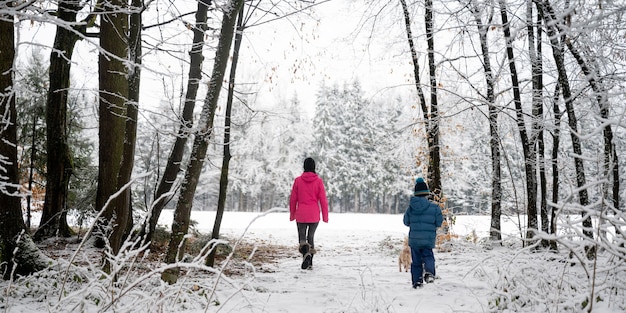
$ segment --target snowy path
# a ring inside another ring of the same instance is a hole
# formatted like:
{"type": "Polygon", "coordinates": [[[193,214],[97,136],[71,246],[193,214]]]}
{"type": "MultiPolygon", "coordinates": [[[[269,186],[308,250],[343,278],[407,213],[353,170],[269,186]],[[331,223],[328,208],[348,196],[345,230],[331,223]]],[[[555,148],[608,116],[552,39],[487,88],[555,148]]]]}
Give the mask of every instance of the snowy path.
{"type": "MultiPolygon", "coordinates": [[[[121,258],[120,284],[113,284],[99,272],[98,257],[92,258],[90,252],[81,257],[81,266],[66,267],[67,257],[75,251],[77,243],[55,247],[62,261],[35,275],[0,283],[0,311],[8,313],[71,312],[119,312],[203,313],[210,312],[292,312],[296,313],[425,312],[576,312],[583,310],[581,304],[586,303],[590,290],[596,292],[593,313],[625,313],[625,294],[620,274],[622,265],[607,254],[589,266],[597,264],[598,279],[590,282],[586,267],[573,264],[566,251],[559,255],[549,251],[531,253],[516,246],[519,237],[518,228],[509,222],[503,224],[508,238],[506,246],[487,249],[466,240],[476,234],[481,238],[488,234],[489,216],[457,216],[454,233],[459,237],[453,243],[452,252],[435,252],[438,279],[434,283],[417,290],[411,288],[409,273],[398,271],[397,257],[408,228],[402,224],[402,215],[346,214],[332,214],[330,223],[320,223],[316,236],[316,253],[313,271],[300,270],[301,257],[297,253],[296,224],[288,221],[288,213],[282,212],[262,216],[257,213],[226,212],[221,233],[229,240],[245,237],[241,252],[256,251],[253,267],[239,255],[235,261],[227,263],[226,275],[217,275],[203,267],[202,259],[191,265],[177,284],[169,285],[161,280],[159,263],[135,263],[137,255],[130,253],[127,258],[121,258]],[[125,271],[123,266],[131,264],[138,270],[125,271]],[[68,281],[64,289],[59,288],[59,281],[68,281]],[[155,272],[145,271],[153,264],[155,272]]],[[[198,221],[197,230],[206,234],[211,228],[214,212],[193,212],[192,219],[198,221]]],[[[162,215],[165,226],[172,216],[170,210],[162,215]]]]}
{"type": "MultiPolygon", "coordinates": [[[[320,248],[314,260],[314,270],[300,270],[300,260],[294,246],[294,256],[280,261],[274,273],[256,273],[254,279],[245,290],[223,305],[219,312],[296,312],[300,313],[313,312],[483,312],[488,310],[486,300],[489,292],[487,284],[474,276],[471,271],[481,255],[446,253],[436,253],[438,274],[439,278],[435,283],[416,290],[411,288],[410,273],[398,271],[397,256],[392,250],[385,250],[380,246],[380,242],[347,240],[342,245],[335,245],[329,249],[320,248]],[[355,246],[357,242],[364,243],[362,247],[355,246]]],[[[390,240],[399,243],[400,237],[390,240]]]]}

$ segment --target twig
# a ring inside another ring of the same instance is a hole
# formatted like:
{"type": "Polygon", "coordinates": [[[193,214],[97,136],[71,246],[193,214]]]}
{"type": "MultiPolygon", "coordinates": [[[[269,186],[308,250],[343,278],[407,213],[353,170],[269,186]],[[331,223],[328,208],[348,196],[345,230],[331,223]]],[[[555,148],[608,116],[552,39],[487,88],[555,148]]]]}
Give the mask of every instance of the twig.
{"type": "MultiPolygon", "coordinates": [[[[246,227],[239,238],[236,242],[231,252],[226,259],[220,270],[216,279],[214,285],[208,298],[209,303],[217,290],[217,286],[222,277],[223,271],[229,264],[239,244],[243,239],[243,238],[252,224],[258,219],[267,215],[271,213],[280,212],[286,212],[286,209],[280,208],[273,208],[261,214],[256,216],[246,227]]],[[[208,309],[208,305],[205,311],[206,313],[208,309]]]]}
{"type": "Polygon", "coordinates": [[[90,237],[91,233],[92,233],[97,221],[101,216],[112,201],[120,195],[127,189],[129,188],[136,179],[144,177],[149,175],[151,173],[144,173],[133,179],[132,179],[127,183],[119,190],[108,198],[107,202],[103,206],[94,219],[94,221],[86,233],[83,239],[69,260],[67,268],[65,272],[59,293],[59,297],[58,301],[61,301],[64,289],[69,273],[72,263],[78,254],[78,253],[85,244],[90,237]]]}

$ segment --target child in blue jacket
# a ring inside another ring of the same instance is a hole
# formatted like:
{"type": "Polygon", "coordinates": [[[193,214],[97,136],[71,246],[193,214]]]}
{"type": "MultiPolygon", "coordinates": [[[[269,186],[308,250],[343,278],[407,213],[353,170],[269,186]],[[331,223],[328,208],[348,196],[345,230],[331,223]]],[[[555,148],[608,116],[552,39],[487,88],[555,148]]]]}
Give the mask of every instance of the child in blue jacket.
{"type": "Polygon", "coordinates": [[[442,225],[443,217],[440,207],[436,204],[430,201],[427,197],[430,193],[427,185],[421,177],[416,179],[414,193],[410,200],[410,205],[404,215],[404,224],[410,228],[409,233],[409,245],[411,249],[412,262],[411,267],[412,284],[413,288],[421,287],[424,281],[431,284],[434,280],[435,274],[435,258],[432,250],[435,246],[436,238],[436,229],[442,225]]]}

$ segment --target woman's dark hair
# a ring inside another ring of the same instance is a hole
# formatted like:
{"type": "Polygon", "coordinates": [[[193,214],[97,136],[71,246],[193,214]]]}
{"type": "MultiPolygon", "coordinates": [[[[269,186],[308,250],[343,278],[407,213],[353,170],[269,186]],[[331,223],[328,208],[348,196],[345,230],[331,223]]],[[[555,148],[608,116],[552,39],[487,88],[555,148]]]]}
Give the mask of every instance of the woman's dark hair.
{"type": "Polygon", "coordinates": [[[315,173],[315,162],[313,159],[309,157],[304,160],[304,172],[311,172],[315,173]]]}

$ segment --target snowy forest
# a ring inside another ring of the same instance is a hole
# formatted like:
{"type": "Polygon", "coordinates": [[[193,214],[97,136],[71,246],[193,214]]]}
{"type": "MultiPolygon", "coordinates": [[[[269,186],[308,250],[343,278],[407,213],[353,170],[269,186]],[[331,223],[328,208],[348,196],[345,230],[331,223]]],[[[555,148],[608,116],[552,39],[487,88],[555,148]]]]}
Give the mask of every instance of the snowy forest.
{"type": "MultiPolygon", "coordinates": [[[[11,284],[26,286],[19,280],[34,277],[62,280],[58,300],[47,309],[62,307],[63,289],[79,288],[87,270],[107,277],[109,293],[128,293],[127,284],[115,285],[122,277],[135,288],[155,277],[169,285],[179,284],[191,268],[218,274],[219,245],[233,246],[219,230],[225,211],[265,214],[287,208],[293,180],[302,173],[302,160],[312,156],[324,181],[331,213],[401,215],[408,205],[416,177],[424,177],[447,219],[438,244],[443,252],[462,238],[451,231],[458,216],[483,216],[489,220],[488,236],[469,240],[489,248],[505,247],[518,251],[559,254],[584,272],[582,285],[553,287],[573,293],[576,310],[593,311],[593,303],[625,294],[624,277],[599,284],[595,275],[622,276],[626,268],[626,224],[624,176],[626,149],[626,2],[571,0],[446,0],[442,1],[310,0],[192,0],[0,1],[0,252],[0,270],[9,285],[3,285],[0,307],[8,312],[11,284]],[[155,271],[134,280],[126,271],[149,249],[163,251],[155,271]],[[216,214],[205,243],[194,251],[198,234],[191,214],[202,210],[216,214]],[[74,256],[54,258],[46,249],[51,242],[80,237],[74,256]],[[91,254],[89,265],[71,269],[81,248],[91,254]],[[517,220],[518,233],[511,242],[502,225],[507,220],[517,220]],[[171,225],[159,225],[162,212],[173,212],[171,225]],[[67,271],[49,272],[52,264],[67,266],[67,271]]],[[[85,311],[115,311],[116,301],[90,301],[85,311]]],[[[485,311],[499,311],[519,299],[511,294],[506,306],[500,296],[485,311]]],[[[217,302],[210,293],[201,297],[210,303],[217,302]]],[[[626,310],[624,301],[612,309],[626,310]]]]}

